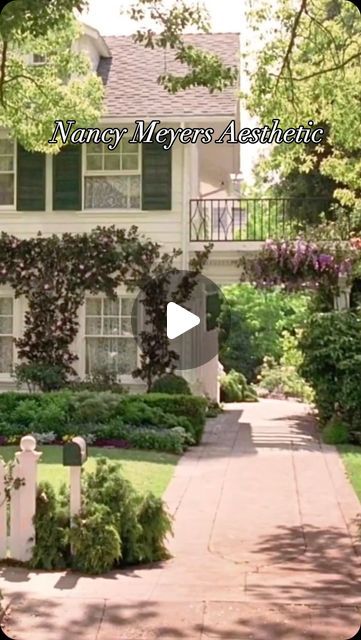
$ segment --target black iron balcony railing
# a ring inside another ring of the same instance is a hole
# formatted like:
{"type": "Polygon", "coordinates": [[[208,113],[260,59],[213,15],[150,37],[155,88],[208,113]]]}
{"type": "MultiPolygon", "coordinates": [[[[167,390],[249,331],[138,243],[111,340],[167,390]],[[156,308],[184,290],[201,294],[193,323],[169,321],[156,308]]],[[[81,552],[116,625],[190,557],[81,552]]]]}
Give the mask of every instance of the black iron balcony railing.
{"type": "Polygon", "coordinates": [[[238,199],[190,199],[190,241],[262,241],[268,238],[296,238],[303,230],[306,222],[315,223],[322,212],[327,213],[330,209],[330,201],[323,198],[242,198],[238,199]]]}

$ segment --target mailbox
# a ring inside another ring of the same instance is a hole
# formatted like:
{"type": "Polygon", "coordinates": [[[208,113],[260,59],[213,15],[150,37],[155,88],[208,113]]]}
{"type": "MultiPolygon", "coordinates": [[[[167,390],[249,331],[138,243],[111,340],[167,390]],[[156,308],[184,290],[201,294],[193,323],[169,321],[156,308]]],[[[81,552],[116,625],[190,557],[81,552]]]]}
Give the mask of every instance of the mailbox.
{"type": "Polygon", "coordinates": [[[87,459],[87,446],[85,440],[81,437],[74,437],[71,441],[66,443],[63,447],[63,466],[69,466],[80,467],[87,459]]]}

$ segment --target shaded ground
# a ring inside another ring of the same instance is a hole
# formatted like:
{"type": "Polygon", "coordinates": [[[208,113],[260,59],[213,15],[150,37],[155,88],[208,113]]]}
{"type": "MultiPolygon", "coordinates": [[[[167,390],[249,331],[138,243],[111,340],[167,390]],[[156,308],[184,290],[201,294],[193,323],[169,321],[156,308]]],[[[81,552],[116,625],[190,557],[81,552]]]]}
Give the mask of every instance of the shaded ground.
{"type": "Polygon", "coordinates": [[[169,543],[174,558],[160,566],[135,569],[98,578],[67,574],[30,573],[8,568],[3,570],[0,584],[13,610],[4,628],[11,638],[29,640],[62,640],[66,638],[136,640],[174,639],[189,640],[299,640],[349,640],[361,625],[360,555],[356,527],[360,505],[348,481],[339,456],[333,447],[321,446],[306,407],[298,403],[266,399],[259,403],[230,406],[225,414],[210,422],[201,447],[189,451],[180,461],[165,496],[171,511],[175,516],[174,537],[169,543]]]}

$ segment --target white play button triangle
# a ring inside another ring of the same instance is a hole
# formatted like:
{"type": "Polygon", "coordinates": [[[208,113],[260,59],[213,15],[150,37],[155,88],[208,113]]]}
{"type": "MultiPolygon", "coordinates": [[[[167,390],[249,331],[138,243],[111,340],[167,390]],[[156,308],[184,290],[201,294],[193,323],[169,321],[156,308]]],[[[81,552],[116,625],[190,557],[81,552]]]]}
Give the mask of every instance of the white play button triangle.
{"type": "Polygon", "coordinates": [[[175,303],[171,302],[167,304],[167,336],[170,340],[174,339],[200,324],[200,318],[196,315],[175,303]]]}

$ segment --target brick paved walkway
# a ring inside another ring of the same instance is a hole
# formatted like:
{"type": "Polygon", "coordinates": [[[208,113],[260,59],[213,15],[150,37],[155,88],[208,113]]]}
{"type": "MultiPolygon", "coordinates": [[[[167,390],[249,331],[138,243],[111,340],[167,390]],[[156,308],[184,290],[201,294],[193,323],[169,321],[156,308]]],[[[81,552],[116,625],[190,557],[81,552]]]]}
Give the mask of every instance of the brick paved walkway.
{"type": "Polygon", "coordinates": [[[174,538],[169,542],[173,559],[156,568],[139,568],[98,578],[56,573],[48,574],[6,568],[1,573],[0,586],[12,607],[5,629],[7,634],[17,640],[154,640],[160,638],[167,640],[349,640],[361,626],[360,552],[356,528],[360,505],[345,475],[341,460],[333,447],[321,446],[306,407],[299,403],[274,400],[264,400],[256,404],[234,404],[220,417],[210,421],[201,447],[189,451],[181,460],[165,496],[170,510],[175,515],[174,538]]]}

